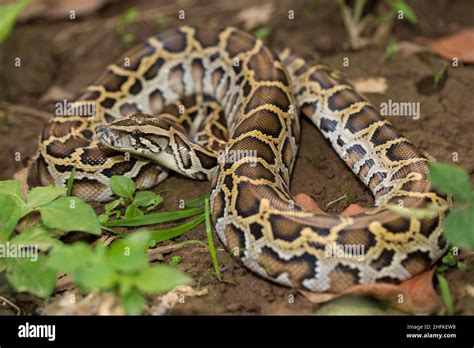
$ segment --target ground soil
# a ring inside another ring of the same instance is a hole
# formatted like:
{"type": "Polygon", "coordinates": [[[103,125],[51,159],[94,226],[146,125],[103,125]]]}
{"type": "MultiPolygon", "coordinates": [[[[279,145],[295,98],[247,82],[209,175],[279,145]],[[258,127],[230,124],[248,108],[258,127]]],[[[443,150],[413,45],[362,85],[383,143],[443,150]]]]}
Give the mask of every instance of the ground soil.
{"type": "MultiPolygon", "coordinates": [[[[389,120],[421,149],[441,162],[452,162],[455,152],[458,157],[457,164],[466,168],[474,180],[474,165],[472,136],[474,129],[472,88],[474,84],[474,68],[470,66],[451,67],[440,89],[426,92],[425,82],[444,62],[432,54],[397,54],[384,61],[384,47],[373,47],[354,52],[347,50],[346,34],[335,1],[315,1],[272,1],[276,9],[268,24],[270,34],[266,41],[273,48],[289,47],[299,54],[319,59],[340,69],[351,79],[367,77],[384,77],[389,85],[385,94],[367,95],[376,106],[387,100],[421,103],[421,117],[417,120],[407,117],[393,117],[389,120]],[[298,20],[287,20],[288,9],[294,10],[298,20]],[[349,67],[341,65],[345,57],[349,58],[349,67]]],[[[18,25],[7,42],[0,49],[0,101],[48,112],[53,111],[53,103],[44,101],[46,92],[55,86],[68,98],[79,96],[85,86],[94,81],[109,63],[131,47],[118,38],[114,27],[106,24],[127,9],[127,3],[109,3],[97,13],[73,21],[51,21],[39,19],[18,25]],[[21,57],[22,67],[17,69],[12,63],[15,57],[21,57]]],[[[165,256],[166,263],[175,255],[181,255],[184,261],[178,266],[192,275],[196,287],[208,287],[209,295],[189,299],[170,310],[175,314],[312,314],[320,307],[312,304],[294,290],[275,285],[251,273],[231,257],[220,242],[216,241],[224,282],[217,282],[207,250],[190,246],[165,256]]],[[[313,126],[303,119],[302,142],[292,181],[292,193],[304,192],[314,198],[321,207],[348,192],[352,202],[366,207],[374,203],[370,193],[354,176],[313,126]]],[[[138,42],[163,29],[183,24],[241,25],[235,14],[255,1],[180,1],[178,7],[169,2],[136,1],[136,7],[142,11],[155,7],[164,9],[168,21],[160,27],[151,20],[137,21],[126,28],[136,36],[138,42]],[[186,9],[186,21],[178,20],[178,9],[186,9]]],[[[472,1],[409,1],[420,19],[417,25],[396,23],[393,36],[398,40],[415,40],[420,37],[433,38],[453,32],[472,24],[472,1]]],[[[25,112],[4,113],[0,121],[0,179],[10,179],[36,151],[38,135],[47,120],[40,114],[25,112]],[[21,156],[19,161],[14,157],[18,152],[21,156]]],[[[177,209],[180,200],[193,199],[209,192],[210,183],[194,182],[175,175],[155,189],[166,198],[162,211],[177,209]]],[[[446,274],[453,293],[456,313],[474,314],[474,298],[466,292],[466,286],[474,286],[474,272],[452,269],[446,274]]],[[[10,298],[28,314],[43,303],[28,296],[9,293],[10,298]]],[[[201,226],[177,240],[197,239],[206,241],[205,229],[201,226]]],[[[349,203],[346,199],[326,209],[332,213],[341,212],[349,203]]],[[[465,263],[474,263],[474,257],[464,254],[465,263]]]]}

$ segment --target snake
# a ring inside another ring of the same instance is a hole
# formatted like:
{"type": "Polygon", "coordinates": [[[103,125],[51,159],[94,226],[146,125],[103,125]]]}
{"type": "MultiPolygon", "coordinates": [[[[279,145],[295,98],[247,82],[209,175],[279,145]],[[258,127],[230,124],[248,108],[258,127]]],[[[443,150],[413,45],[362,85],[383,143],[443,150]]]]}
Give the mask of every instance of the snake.
{"type": "Polygon", "coordinates": [[[121,175],[131,178],[140,190],[149,189],[166,179],[172,171],[194,180],[211,180],[211,220],[217,234],[229,252],[240,260],[244,266],[266,279],[285,286],[315,292],[340,293],[351,287],[362,284],[390,283],[397,284],[429,269],[446,252],[447,244],[442,235],[445,212],[441,208],[435,215],[423,219],[398,213],[392,209],[393,205],[410,209],[445,206],[448,198],[435,191],[429,180],[429,159],[395,128],[335,69],[297,56],[288,49],[274,51],[249,33],[234,27],[215,28],[182,26],[151,37],[116,61],[65,111],[55,113],[40,135],[38,152],[29,174],[29,182],[38,185],[64,185],[75,169],[73,194],[89,201],[107,201],[114,197],[109,184],[112,176],[121,175]],[[300,140],[300,115],[313,123],[339,156],[372,193],[375,205],[353,216],[317,213],[297,204],[290,194],[290,181],[300,140]]]}

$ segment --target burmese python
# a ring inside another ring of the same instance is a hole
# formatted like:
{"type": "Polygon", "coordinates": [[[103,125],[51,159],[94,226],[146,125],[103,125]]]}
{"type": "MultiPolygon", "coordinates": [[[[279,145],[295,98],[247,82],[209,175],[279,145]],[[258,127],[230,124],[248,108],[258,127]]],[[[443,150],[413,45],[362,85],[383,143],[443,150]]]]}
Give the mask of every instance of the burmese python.
{"type": "Polygon", "coordinates": [[[444,212],[431,219],[402,218],[386,207],[390,203],[411,207],[440,206],[447,199],[434,192],[428,180],[428,160],[335,71],[324,65],[310,65],[285,50],[276,55],[259,40],[235,28],[214,29],[182,27],[150,38],[107,69],[105,73],[73,106],[73,115],[53,117],[41,135],[39,154],[29,178],[38,178],[41,185],[65,184],[74,166],[77,170],[73,194],[90,200],[105,201],[112,197],[108,179],[113,175],[125,175],[134,179],[139,189],[149,188],[166,179],[168,169],[196,179],[212,179],[212,221],[221,240],[248,268],[277,283],[319,292],[339,292],[353,285],[380,282],[399,282],[425,270],[444,253],[447,245],[441,236],[444,212]],[[289,185],[300,136],[299,112],[310,119],[328,140],[339,155],[371,191],[375,198],[375,207],[352,217],[317,214],[304,210],[292,201],[289,185]],[[331,245],[339,247],[361,246],[361,255],[326,253],[331,245]],[[95,108],[90,116],[78,112],[91,105],[95,108]]]}

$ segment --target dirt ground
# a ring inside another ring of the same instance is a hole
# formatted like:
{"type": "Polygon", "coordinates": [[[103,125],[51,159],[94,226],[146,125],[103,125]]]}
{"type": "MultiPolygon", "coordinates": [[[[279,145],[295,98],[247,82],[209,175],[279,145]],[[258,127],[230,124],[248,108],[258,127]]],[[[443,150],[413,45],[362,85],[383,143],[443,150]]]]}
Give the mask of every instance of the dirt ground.
{"type": "MultiPolygon", "coordinates": [[[[390,121],[421,149],[442,162],[453,162],[453,152],[458,154],[458,164],[466,168],[474,180],[473,142],[474,124],[472,89],[474,85],[474,69],[471,65],[450,68],[440,90],[426,91],[425,82],[444,62],[432,54],[397,54],[384,61],[385,47],[369,48],[354,52],[347,50],[346,34],[335,1],[270,1],[276,9],[267,25],[271,32],[266,41],[271,48],[291,47],[296,53],[319,59],[342,70],[351,80],[367,77],[384,77],[389,85],[385,94],[367,95],[376,106],[387,100],[421,103],[421,116],[417,121],[407,117],[391,117],[390,121]],[[287,20],[288,9],[294,10],[298,20],[287,20]],[[349,67],[341,65],[345,57],[349,58],[349,67]]],[[[0,101],[51,113],[54,104],[48,98],[53,86],[61,91],[62,100],[79,96],[85,87],[96,79],[107,65],[133,45],[121,42],[113,27],[106,24],[129,8],[126,2],[109,4],[98,12],[73,22],[39,19],[18,25],[7,42],[0,49],[0,101]],[[15,57],[22,57],[22,68],[15,68],[12,63],[15,57]]],[[[321,306],[312,304],[294,290],[275,285],[252,274],[231,257],[220,242],[216,241],[224,282],[217,282],[207,250],[191,246],[165,256],[166,263],[175,255],[183,256],[179,268],[188,272],[195,281],[194,286],[208,289],[208,295],[189,299],[170,310],[171,314],[312,314],[321,306]]],[[[349,170],[315,128],[304,119],[300,150],[292,182],[292,193],[306,192],[322,207],[348,192],[352,202],[367,207],[374,203],[370,193],[349,170]]],[[[167,19],[164,25],[159,26],[151,20],[139,20],[127,26],[127,30],[135,35],[137,43],[161,30],[183,24],[241,25],[235,14],[246,6],[255,5],[254,1],[186,1],[177,3],[138,1],[134,4],[141,12],[151,8],[163,9],[167,19]],[[177,11],[182,8],[186,10],[186,20],[178,20],[177,11]]],[[[408,2],[414,9],[419,19],[418,25],[396,23],[393,36],[398,40],[415,40],[420,37],[435,38],[472,25],[472,1],[414,0],[408,2]]],[[[0,118],[0,179],[9,179],[36,152],[38,136],[46,120],[41,113],[32,116],[16,112],[0,118]],[[20,162],[14,159],[17,152],[21,154],[20,162]]],[[[174,176],[155,189],[164,196],[165,204],[161,211],[177,209],[179,200],[193,199],[209,192],[210,184],[174,176]]],[[[446,273],[455,302],[455,312],[459,314],[474,314],[474,297],[465,292],[466,286],[474,286],[474,271],[463,272],[453,269],[446,273]]],[[[11,294],[13,300],[27,313],[43,303],[25,295],[11,294]]],[[[197,239],[206,241],[205,229],[201,226],[177,240],[197,239]]],[[[349,204],[345,199],[327,209],[332,213],[342,212],[349,204]]],[[[474,256],[463,254],[466,264],[474,264],[474,256]]]]}

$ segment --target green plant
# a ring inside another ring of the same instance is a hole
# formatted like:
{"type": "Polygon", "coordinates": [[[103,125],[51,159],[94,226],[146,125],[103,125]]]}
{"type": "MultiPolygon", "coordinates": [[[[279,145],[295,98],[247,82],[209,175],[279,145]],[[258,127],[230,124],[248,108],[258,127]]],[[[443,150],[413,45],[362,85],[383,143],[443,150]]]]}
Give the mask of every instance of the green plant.
{"type": "Polygon", "coordinates": [[[0,43],[6,40],[14,26],[17,18],[30,2],[32,0],[20,0],[13,3],[3,4],[0,5],[0,43]]]}
{"type": "Polygon", "coordinates": [[[253,35],[257,38],[263,40],[265,40],[268,36],[270,34],[270,30],[268,27],[264,26],[260,27],[253,31],[253,35]]]}
{"type": "Polygon", "coordinates": [[[403,0],[384,0],[387,6],[387,10],[383,12],[376,18],[373,14],[368,14],[362,17],[364,8],[367,2],[366,0],[355,0],[352,7],[347,4],[345,0],[338,0],[344,25],[348,34],[349,44],[352,49],[359,49],[372,44],[380,44],[388,37],[392,29],[395,18],[402,13],[403,18],[412,23],[416,23],[417,19],[416,15],[412,8],[403,0]],[[363,32],[367,28],[369,24],[373,24],[376,28],[371,36],[362,36],[363,32]]]}
{"type": "Polygon", "coordinates": [[[120,16],[116,26],[116,32],[119,36],[122,42],[126,44],[133,42],[135,40],[135,36],[131,33],[127,33],[125,29],[126,29],[127,25],[133,23],[136,18],[138,14],[138,10],[133,7],[128,9],[120,16]]]}
{"type": "MultiPolygon", "coordinates": [[[[185,203],[187,209],[173,212],[149,213],[163,202],[162,197],[150,191],[137,192],[133,181],[127,177],[115,176],[111,178],[111,188],[118,198],[99,207],[105,211],[98,216],[90,205],[78,198],[69,195],[73,190],[74,170],[65,187],[51,186],[33,188],[23,196],[19,180],[0,181],[0,267],[0,272],[5,272],[7,280],[18,291],[26,291],[43,298],[51,296],[55,288],[58,273],[68,273],[78,288],[86,292],[94,290],[116,292],[121,298],[124,309],[130,314],[140,313],[144,304],[144,294],[155,294],[171,290],[175,286],[189,282],[189,277],[174,267],[149,263],[147,253],[148,248],[182,234],[209,220],[209,207],[206,196],[185,203]],[[104,231],[125,237],[115,241],[109,248],[99,242],[95,248],[83,242],[65,244],[58,238],[72,231],[80,231],[98,236],[104,231]],[[190,218],[192,219],[179,225],[165,229],[148,230],[143,227],[190,218]],[[31,259],[4,254],[7,247],[14,250],[30,251],[31,259]],[[21,221],[24,227],[22,233],[14,232],[21,221]],[[123,230],[123,227],[142,227],[133,231],[123,230]],[[31,222],[35,216],[39,217],[38,223],[31,222]]],[[[215,248],[210,233],[210,224],[205,224],[208,231],[208,246],[214,266],[218,270],[215,248]]],[[[180,243],[180,247],[188,244],[203,243],[196,241],[180,243]]],[[[175,267],[180,262],[175,259],[175,267]]]]}

